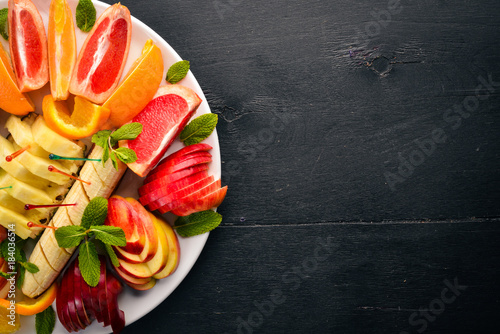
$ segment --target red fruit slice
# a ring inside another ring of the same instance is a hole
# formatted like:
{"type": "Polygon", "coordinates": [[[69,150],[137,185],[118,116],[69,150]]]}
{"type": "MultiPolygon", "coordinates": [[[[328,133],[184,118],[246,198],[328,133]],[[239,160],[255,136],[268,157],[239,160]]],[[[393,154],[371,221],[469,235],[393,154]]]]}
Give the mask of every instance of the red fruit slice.
{"type": "Polygon", "coordinates": [[[73,273],[72,282],[74,286],[74,302],[78,317],[85,328],[91,324],[91,320],[87,314],[84,303],[82,297],[82,289],[81,280],[82,276],[79,267],[75,264],[73,267],[73,273]]]}
{"type": "Polygon", "coordinates": [[[87,37],[80,51],[71,80],[69,89],[72,94],[82,96],[97,104],[102,104],[113,92],[118,84],[126,62],[130,46],[131,32],[132,27],[130,13],[128,9],[118,3],[107,8],[104,12],[98,19],[93,28],[87,37]]]}
{"type": "Polygon", "coordinates": [[[199,180],[194,183],[188,185],[177,190],[173,190],[172,192],[167,192],[159,193],[160,197],[154,201],[149,204],[148,207],[151,212],[162,207],[167,206],[172,204],[172,202],[176,200],[186,196],[200,188],[206,186],[214,181],[214,176],[208,176],[199,180]]]}
{"type": "Polygon", "coordinates": [[[201,100],[195,92],[188,88],[178,85],[167,85],[159,88],[158,92],[155,97],[131,122],[140,122],[143,126],[143,131],[137,138],[131,141],[122,141],[119,143],[120,147],[127,147],[133,149],[139,158],[136,162],[128,164],[128,167],[138,175],[142,177],[149,173],[149,172],[160,159],[173,141],[180,133],[201,102],[201,100]]]}
{"type": "Polygon", "coordinates": [[[141,197],[140,196],[140,201],[142,205],[147,205],[157,200],[162,197],[184,188],[200,180],[208,177],[208,173],[205,171],[201,171],[201,172],[194,174],[184,178],[177,181],[155,189],[141,197]]]}
{"type": "Polygon", "coordinates": [[[153,178],[147,182],[145,181],[143,186],[139,188],[139,192],[140,196],[142,196],[147,193],[155,189],[176,181],[193,174],[197,173],[201,171],[208,171],[208,164],[203,164],[197,165],[172,173],[158,173],[159,177],[153,178]]]}
{"type": "Polygon", "coordinates": [[[161,160],[157,167],[152,170],[148,176],[149,176],[155,173],[157,168],[163,164],[173,160],[179,157],[195,153],[197,152],[208,151],[213,148],[209,145],[204,143],[197,143],[199,144],[190,145],[183,148],[171,154],[167,157],[165,159],[161,160]]]}
{"type": "Polygon", "coordinates": [[[78,315],[77,310],[75,304],[74,295],[75,297],[73,267],[70,266],[65,274],[67,281],[66,283],[68,296],[67,297],[66,302],[68,306],[68,311],[70,319],[73,324],[76,328],[85,329],[86,326],[83,324],[78,315]]]}
{"type": "Polygon", "coordinates": [[[110,322],[114,334],[121,332],[125,326],[125,321],[124,312],[119,309],[117,301],[117,296],[122,290],[121,284],[113,275],[108,273],[106,276],[106,285],[105,289],[106,293],[106,297],[107,311],[110,322]]]}
{"type": "Polygon", "coordinates": [[[209,184],[203,185],[199,187],[193,191],[180,193],[179,196],[175,196],[174,200],[158,209],[162,214],[175,209],[181,206],[189,203],[197,199],[205,196],[221,188],[221,180],[219,179],[209,184]]]}
{"type": "Polygon", "coordinates": [[[67,299],[69,296],[69,294],[66,287],[68,283],[67,275],[63,275],[60,287],[57,292],[56,301],[56,307],[59,319],[61,323],[65,328],[69,332],[77,331],[78,330],[71,320],[69,315],[67,299]]]}
{"type": "MultiPolygon", "coordinates": [[[[177,166],[186,161],[197,158],[201,158],[205,161],[204,157],[210,159],[210,163],[212,155],[208,152],[202,151],[200,152],[196,152],[191,154],[185,155],[180,156],[173,159],[170,159],[167,161],[158,165],[154,168],[155,174],[161,172],[165,170],[173,170],[175,166],[175,170],[179,170],[177,166]]],[[[181,165],[182,169],[186,168],[184,163],[184,165],[181,165]]]]}
{"type": "MultiPolygon", "coordinates": [[[[91,292],[91,288],[85,281],[80,271],[80,280],[79,278],[80,283],[82,302],[86,312],[91,322],[96,318],[95,315],[95,307],[93,302],[92,301],[91,292]]],[[[78,269],[78,265],[74,265],[77,267],[78,269]]]]}
{"type": "Polygon", "coordinates": [[[171,212],[178,216],[186,216],[196,212],[208,210],[212,208],[217,207],[221,204],[225,197],[227,192],[227,186],[225,186],[203,197],[189,201],[188,203],[178,207],[171,212]]]}
{"type": "Polygon", "coordinates": [[[19,88],[21,92],[26,92],[38,89],[44,86],[49,79],[47,40],[44,25],[40,14],[34,4],[29,0],[9,0],[8,7],[8,16],[10,37],[9,39],[10,53],[19,88]]]}
{"type": "Polygon", "coordinates": [[[106,268],[105,262],[101,257],[100,259],[101,263],[100,268],[100,277],[98,285],[95,287],[90,287],[91,293],[92,304],[95,311],[95,316],[98,322],[103,323],[104,321],[103,312],[101,306],[101,300],[105,295],[105,291],[100,289],[104,286],[105,282],[106,268]]]}

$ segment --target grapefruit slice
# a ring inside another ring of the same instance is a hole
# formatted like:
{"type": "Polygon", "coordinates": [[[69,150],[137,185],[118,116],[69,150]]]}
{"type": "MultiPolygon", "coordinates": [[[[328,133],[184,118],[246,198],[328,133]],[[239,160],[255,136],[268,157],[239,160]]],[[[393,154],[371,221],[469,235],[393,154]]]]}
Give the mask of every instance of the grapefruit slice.
{"type": "Polygon", "coordinates": [[[52,0],[49,12],[48,35],[48,46],[49,52],[48,56],[50,77],[51,94],[55,100],[66,100],[69,95],[69,84],[76,61],[76,41],[74,24],[71,11],[66,0],[52,0]]]}
{"type": "Polygon", "coordinates": [[[113,92],[117,86],[123,71],[129,51],[132,27],[130,13],[127,8],[118,3],[107,8],[99,18],[91,31],[87,37],[80,51],[70,83],[69,90],[72,94],[85,97],[87,99],[97,104],[101,104],[107,100],[113,92]]]}
{"type": "Polygon", "coordinates": [[[21,92],[26,92],[38,89],[44,86],[49,80],[47,41],[43,22],[39,12],[33,3],[29,0],[9,0],[8,7],[8,16],[10,36],[9,41],[10,53],[19,88],[21,92]]]}
{"type": "Polygon", "coordinates": [[[107,123],[106,128],[112,128],[119,127],[133,119],[151,100],[154,96],[163,78],[163,71],[164,69],[161,51],[150,39],[146,43],[143,49],[142,54],[134,63],[123,81],[114,92],[109,99],[105,102],[103,106],[109,108],[111,113],[107,123]]]}
{"type": "Polygon", "coordinates": [[[138,158],[136,162],[127,164],[133,172],[142,177],[148,174],[148,173],[162,157],[175,138],[177,137],[202,101],[194,91],[186,87],[179,85],[168,85],[160,87],[154,99],[148,103],[144,109],[139,114],[133,118],[132,122],[140,122],[143,126],[143,131],[136,139],[127,141],[120,141],[119,146],[133,149],[136,153],[138,158]]]}
{"type": "Polygon", "coordinates": [[[11,66],[9,58],[2,45],[0,43],[0,108],[12,114],[19,115],[25,115],[34,110],[34,104],[28,95],[21,93],[17,85],[15,75],[11,66]]]}

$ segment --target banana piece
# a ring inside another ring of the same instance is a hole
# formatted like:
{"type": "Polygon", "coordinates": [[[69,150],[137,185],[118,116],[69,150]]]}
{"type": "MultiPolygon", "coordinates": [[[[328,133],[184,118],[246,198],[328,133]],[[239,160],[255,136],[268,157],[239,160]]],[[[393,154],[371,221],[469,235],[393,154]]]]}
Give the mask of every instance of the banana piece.
{"type": "MultiPolygon", "coordinates": [[[[58,210],[49,224],[59,227],[72,224],[79,225],[82,217],[85,206],[81,205],[98,196],[109,197],[118,183],[127,168],[125,164],[118,162],[118,171],[112,166],[112,162],[109,159],[104,166],[100,163],[89,161],[85,162],[80,172],[80,179],[90,182],[90,185],[79,182],[75,183],[69,192],[63,203],[68,203],[72,200],[79,204],[75,207],[66,207],[65,210],[58,210]]],[[[36,297],[52,284],[62,270],[74,251],[74,249],[61,249],[54,240],[51,229],[46,229],[43,233],[29,260],[40,268],[40,271],[34,274],[26,275],[22,288],[23,293],[32,298],[36,297]],[[38,253],[43,253],[43,257],[38,253]]],[[[103,153],[101,147],[95,146],[89,156],[98,156],[103,153]]]]}
{"type": "Polygon", "coordinates": [[[52,283],[47,285],[48,281],[44,280],[44,277],[56,277],[59,273],[52,268],[45,257],[39,241],[35,246],[31,255],[29,261],[36,264],[40,270],[35,274],[33,274],[26,271],[22,289],[31,291],[33,296],[37,296],[44,292],[52,283]]]}

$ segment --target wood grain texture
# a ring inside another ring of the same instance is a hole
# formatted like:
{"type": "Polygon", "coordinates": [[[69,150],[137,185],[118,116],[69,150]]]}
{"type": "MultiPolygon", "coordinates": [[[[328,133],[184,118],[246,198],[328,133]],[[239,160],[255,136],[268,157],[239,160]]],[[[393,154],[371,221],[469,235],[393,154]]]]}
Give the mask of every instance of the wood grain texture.
{"type": "Polygon", "coordinates": [[[254,333],[416,333],[423,328],[420,317],[409,320],[413,313],[429,307],[446,286],[444,280],[457,281],[469,287],[433,321],[428,321],[424,333],[499,333],[500,290],[497,285],[499,252],[498,243],[500,208],[500,66],[500,1],[400,1],[396,8],[393,1],[261,1],[222,0],[204,1],[124,1],[131,13],[161,35],[190,65],[214,112],[219,115],[218,132],[223,163],[223,183],[230,185],[228,195],[219,210],[224,216],[222,226],[212,234],[201,257],[180,287],[160,306],[143,319],[126,328],[125,332],[237,333],[239,317],[246,320],[256,309],[255,303],[266,301],[274,289],[281,289],[286,300],[252,330],[254,333]],[[283,282],[282,275],[312,256],[319,237],[332,237],[339,247],[293,290],[293,283],[283,282]],[[389,173],[397,178],[391,189],[389,173]]]}

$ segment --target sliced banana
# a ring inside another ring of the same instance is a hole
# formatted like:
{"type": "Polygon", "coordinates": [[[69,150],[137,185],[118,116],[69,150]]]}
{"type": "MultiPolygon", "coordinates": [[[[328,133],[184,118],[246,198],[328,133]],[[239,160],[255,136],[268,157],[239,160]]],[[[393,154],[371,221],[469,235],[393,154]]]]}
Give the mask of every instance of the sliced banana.
{"type": "Polygon", "coordinates": [[[81,182],[76,182],[70,190],[66,196],[65,203],[76,203],[75,206],[62,207],[66,212],[70,221],[74,225],[80,225],[82,216],[85,209],[89,202],[89,200],[81,182]]]}

